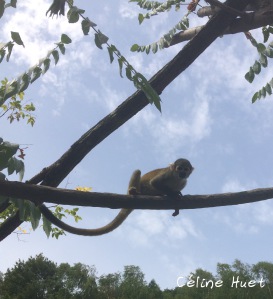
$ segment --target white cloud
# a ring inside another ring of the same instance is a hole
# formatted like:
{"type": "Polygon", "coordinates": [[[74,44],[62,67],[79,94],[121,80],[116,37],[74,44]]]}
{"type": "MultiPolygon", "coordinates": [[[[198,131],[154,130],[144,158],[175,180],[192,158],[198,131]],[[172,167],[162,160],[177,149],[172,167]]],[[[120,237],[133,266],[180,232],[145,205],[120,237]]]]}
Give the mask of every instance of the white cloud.
{"type": "Polygon", "coordinates": [[[122,18],[135,19],[137,19],[138,11],[137,13],[136,7],[138,6],[134,5],[133,4],[135,3],[130,3],[122,1],[119,6],[119,14],[120,14],[122,18]]]}
{"type": "Polygon", "coordinates": [[[272,200],[267,201],[261,202],[260,202],[258,207],[255,210],[254,217],[260,222],[265,225],[273,225],[273,205],[272,200]]]}
{"type": "Polygon", "coordinates": [[[235,179],[230,179],[226,181],[222,188],[222,192],[226,193],[227,192],[237,192],[247,190],[247,187],[242,184],[238,179],[234,178],[235,179]]]}
{"type": "Polygon", "coordinates": [[[177,240],[183,240],[190,237],[201,239],[202,238],[202,234],[193,223],[189,218],[184,215],[180,215],[180,218],[171,216],[171,211],[168,213],[160,211],[135,211],[130,217],[127,221],[127,226],[121,227],[121,229],[130,231],[130,233],[123,233],[123,235],[129,236],[130,241],[136,246],[145,246],[154,247],[158,246],[175,247],[177,246],[177,240]]]}
{"type": "Polygon", "coordinates": [[[187,237],[191,236],[199,239],[200,237],[201,239],[202,235],[200,231],[198,231],[198,230],[193,223],[190,218],[186,217],[184,216],[186,215],[181,215],[181,219],[178,220],[180,221],[174,221],[171,226],[169,226],[168,230],[168,234],[171,238],[178,239],[184,239],[187,237]]]}

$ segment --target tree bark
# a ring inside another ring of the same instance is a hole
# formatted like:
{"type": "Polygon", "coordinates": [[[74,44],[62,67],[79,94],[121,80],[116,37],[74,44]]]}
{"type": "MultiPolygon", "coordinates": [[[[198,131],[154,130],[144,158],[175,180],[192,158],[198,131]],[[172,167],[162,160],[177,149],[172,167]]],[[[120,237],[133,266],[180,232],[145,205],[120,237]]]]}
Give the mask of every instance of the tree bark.
{"type": "Polygon", "coordinates": [[[250,203],[266,200],[273,198],[273,188],[264,188],[232,193],[213,194],[205,195],[185,195],[180,199],[174,199],[171,197],[165,196],[127,195],[107,193],[85,192],[59,188],[27,184],[19,182],[0,181],[0,195],[29,200],[38,205],[44,202],[58,204],[75,206],[94,207],[117,209],[125,208],[130,209],[166,210],[171,210],[175,208],[184,209],[192,209],[213,207],[226,206],[250,203]]]}

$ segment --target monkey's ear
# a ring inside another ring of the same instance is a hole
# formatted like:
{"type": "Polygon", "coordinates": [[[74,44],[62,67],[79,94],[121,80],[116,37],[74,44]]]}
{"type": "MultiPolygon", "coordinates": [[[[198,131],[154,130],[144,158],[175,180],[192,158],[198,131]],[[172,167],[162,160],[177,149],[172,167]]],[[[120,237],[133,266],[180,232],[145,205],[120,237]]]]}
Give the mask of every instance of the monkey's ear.
{"type": "Polygon", "coordinates": [[[169,167],[171,171],[175,170],[175,164],[173,163],[172,162],[169,166],[169,167]]]}

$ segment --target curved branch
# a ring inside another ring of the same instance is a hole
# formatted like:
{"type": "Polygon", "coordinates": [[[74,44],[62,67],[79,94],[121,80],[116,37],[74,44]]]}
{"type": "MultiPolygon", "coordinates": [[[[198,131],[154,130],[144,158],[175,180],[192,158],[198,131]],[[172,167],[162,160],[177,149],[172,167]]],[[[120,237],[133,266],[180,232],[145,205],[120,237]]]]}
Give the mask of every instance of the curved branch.
{"type": "MultiPolygon", "coordinates": [[[[135,196],[105,193],[91,193],[58,188],[54,188],[45,186],[40,186],[17,182],[0,181],[0,195],[12,197],[18,197],[32,201],[37,204],[44,202],[55,203],[65,205],[72,205],[90,207],[96,207],[116,209],[124,208],[129,209],[170,210],[177,209],[192,209],[214,207],[236,205],[261,201],[273,198],[273,188],[256,189],[242,192],[217,194],[203,195],[185,195],[180,199],[176,199],[166,196],[145,196],[139,195],[135,196]]],[[[40,209],[42,213],[50,222],[69,233],[86,236],[95,236],[104,234],[112,231],[119,226],[119,224],[113,228],[112,225],[107,224],[101,234],[101,229],[88,229],[73,227],[58,219],[44,204],[40,204],[40,209]]],[[[9,226],[5,224],[4,228],[9,231],[9,226]]]]}
{"type": "Polygon", "coordinates": [[[46,186],[34,185],[18,182],[0,181],[0,195],[9,196],[7,197],[26,199],[33,202],[37,205],[41,205],[43,202],[60,204],[65,205],[118,209],[122,208],[131,209],[168,210],[173,210],[174,208],[185,209],[192,209],[214,207],[252,203],[273,198],[273,188],[263,188],[246,191],[231,193],[227,193],[204,195],[185,195],[180,199],[174,198],[167,196],[128,195],[107,193],[85,192],[59,188],[55,188],[46,186]]]}

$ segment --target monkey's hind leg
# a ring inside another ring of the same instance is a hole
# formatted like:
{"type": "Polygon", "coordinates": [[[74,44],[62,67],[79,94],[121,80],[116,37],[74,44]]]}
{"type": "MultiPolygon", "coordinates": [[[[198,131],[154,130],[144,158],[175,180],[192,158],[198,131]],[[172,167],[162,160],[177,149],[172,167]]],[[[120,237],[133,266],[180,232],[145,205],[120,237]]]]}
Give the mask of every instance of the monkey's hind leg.
{"type": "MultiPolygon", "coordinates": [[[[172,215],[172,216],[176,217],[175,216],[179,215],[179,208],[176,208],[172,215]]],[[[182,193],[180,192],[176,195],[176,199],[180,199],[182,197],[182,193]]]]}
{"type": "Polygon", "coordinates": [[[139,195],[140,193],[140,187],[141,171],[139,170],[135,170],[132,175],[129,182],[128,190],[128,194],[131,195],[139,195]]]}

